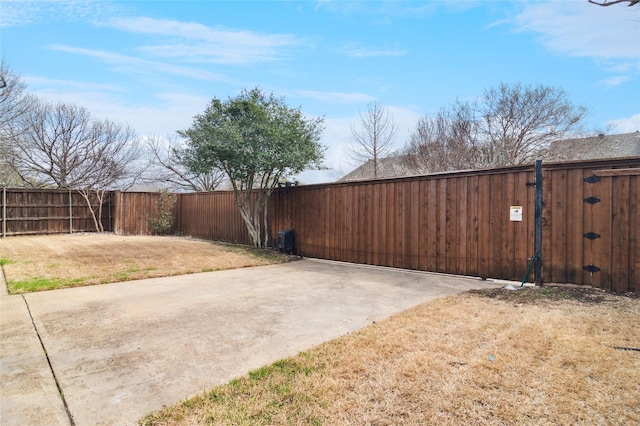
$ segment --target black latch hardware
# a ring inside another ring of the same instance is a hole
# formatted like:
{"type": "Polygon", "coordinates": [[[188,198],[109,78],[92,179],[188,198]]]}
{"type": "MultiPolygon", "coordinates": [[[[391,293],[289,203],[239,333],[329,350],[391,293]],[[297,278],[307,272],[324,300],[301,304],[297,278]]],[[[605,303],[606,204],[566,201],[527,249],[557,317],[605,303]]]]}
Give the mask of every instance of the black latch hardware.
{"type": "Polygon", "coordinates": [[[587,271],[591,273],[597,272],[601,269],[594,265],[587,265],[583,267],[583,270],[587,271]]]}
{"type": "Polygon", "coordinates": [[[584,178],[584,181],[591,184],[599,182],[601,179],[600,177],[593,175],[586,178],[584,178]]]}
{"type": "Polygon", "coordinates": [[[595,197],[591,196],[593,197],[584,198],[584,202],[591,204],[593,204],[597,203],[601,201],[599,198],[595,197]]]}
{"type": "Polygon", "coordinates": [[[593,240],[601,237],[602,236],[598,234],[593,232],[590,232],[583,234],[583,236],[588,239],[593,240]]]}
{"type": "Polygon", "coordinates": [[[285,189],[285,193],[288,194],[292,186],[296,186],[297,187],[299,183],[298,181],[292,182],[287,181],[284,183],[278,182],[277,186],[278,188],[278,193],[280,193],[281,188],[284,188],[285,189]]]}

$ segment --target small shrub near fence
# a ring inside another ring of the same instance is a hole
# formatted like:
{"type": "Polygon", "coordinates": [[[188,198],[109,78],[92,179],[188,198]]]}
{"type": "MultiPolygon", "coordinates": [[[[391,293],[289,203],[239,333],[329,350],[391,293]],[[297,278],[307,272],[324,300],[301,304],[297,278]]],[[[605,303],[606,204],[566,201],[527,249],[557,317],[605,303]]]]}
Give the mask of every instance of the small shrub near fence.
{"type": "Polygon", "coordinates": [[[154,234],[159,235],[164,235],[168,234],[174,225],[175,218],[174,211],[177,195],[168,193],[166,190],[161,190],[159,194],[158,198],[153,201],[153,204],[155,212],[147,212],[146,217],[153,230],[154,234]]]}

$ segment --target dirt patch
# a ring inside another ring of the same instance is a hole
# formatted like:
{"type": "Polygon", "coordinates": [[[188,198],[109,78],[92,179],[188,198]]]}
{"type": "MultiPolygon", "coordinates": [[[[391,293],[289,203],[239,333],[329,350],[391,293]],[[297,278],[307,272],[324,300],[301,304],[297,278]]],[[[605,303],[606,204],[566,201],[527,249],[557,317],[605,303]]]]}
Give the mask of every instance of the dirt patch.
{"type": "Polygon", "coordinates": [[[507,301],[522,304],[537,304],[570,300],[583,303],[594,304],[619,300],[619,298],[639,299],[638,293],[613,293],[585,286],[556,285],[552,286],[532,287],[517,287],[517,290],[509,290],[504,288],[500,288],[477,290],[473,290],[472,293],[499,300],[507,301]]]}
{"type": "Polygon", "coordinates": [[[417,424],[548,425],[635,424],[640,423],[640,353],[615,347],[640,347],[640,329],[636,326],[640,313],[640,299],[580,288],[570,289],[545,287],[512,291],[501,289],[466,293],[432,301],[348,335],[262,369],[146,418],[141,423],[149,425],[226,424],[348,424],[352,425],[417,424]]]}
{"type": "Polygon", "coordinates": [[[125,237],[108,234],[74,234],[68,235],[25,237],[13,237],[0,240],[0,260],[10,293],[19,293],[57,288],[108,283],[140,279],[263,265],[286,261],[290,258],[268,250],[257,250],[244,246],[223,244],[183,237],[132,236],[125,237]]]}

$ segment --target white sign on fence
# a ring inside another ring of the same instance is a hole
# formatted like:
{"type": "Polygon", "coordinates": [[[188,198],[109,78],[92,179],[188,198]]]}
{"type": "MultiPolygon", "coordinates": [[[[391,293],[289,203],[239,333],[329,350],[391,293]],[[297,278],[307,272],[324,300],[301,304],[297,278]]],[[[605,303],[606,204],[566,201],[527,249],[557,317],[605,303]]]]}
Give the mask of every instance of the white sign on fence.
{"type": "Polygon", "coordinates": [[[522,221],[523,219],[522,206],[510,206],[510,221],[522,221]]]}

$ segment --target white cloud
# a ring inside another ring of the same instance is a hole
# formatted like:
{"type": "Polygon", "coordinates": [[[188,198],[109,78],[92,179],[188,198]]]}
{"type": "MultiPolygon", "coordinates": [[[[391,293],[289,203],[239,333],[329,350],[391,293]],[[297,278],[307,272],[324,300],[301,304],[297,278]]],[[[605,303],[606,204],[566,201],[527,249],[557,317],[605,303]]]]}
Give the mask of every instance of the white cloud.
{"type": "Polygon", "coordinates": [[[28,76],[22,77],[22,79],[28,86],[36,86],[55,87],[59,89],[63,88],[66,90],[71,90],[87,92],[118,92],[122,93],[126,91],[124,88],[115,84],[108,83],[104,84],[98,83],[90,83],[75,81],[28,76]]]}
{"type": "Polygon", "coordinates": [[[174,75],[208,81],[216,81],[231,82],[231,80],[225,76],[196,68],[181,66],[160,62],[147,60],[121,54],[95,49],[89,49],[60,45],[52,45],[48,47],[53,50],[92,57],[113,65],[116,69],[129,74],[138,74],[161,73],[174,75]]]}
{"type": "Polygon", "coordinates": [[[172,134],[177,130],[189,127],[192,123],[193,117],[203,111],[210,100],[208,97],[174,92],[165,92],[155,93],[151,99],[137,104],[132,104],[127,98],[126,90],[119,86],[111,84],[102,84],[82,83],[74,81],[54,80],[32,77],[24,77],[25,82],[29,84],[30,92],[42,99],[55,103],[59,102],[76,104],[88,109],[94,117],[102,120],[107,119],[122,124],[128,124],[140,135],[165,135],[172,134]]]}
{"type": "Polygon", "coordinates": [[[100,20],[107,16],[119,13],[124,13],[129,9],[129,5],[121,2],[82,0],[59,0],[37,1],[7,1],[3,0],[1,5],[0,22],[0,27],[14,27],[59,20],[69,21],[100,20]]]}
{"type": "Polygon", "coordinates": [[[640,36],[640,8],[636,7],[613,6],[605,8],[590,4],[583,0],[577,1],[568,1],[522,2],[523,8],[521,13],[515,17],[515,23],[519,31],[532,32],[538,34],[542,43],[551,50],[568,54],[572,56],[606,59],[622,59],[639,61],[640,57],[640,51],[638,43],[640,36]]]}
{"type": "Polygon", "coordinates": [[[101,118],[107,118],[119,123],[127,123],[133,127],[139,135],[173,135],[177,130],[181,130],[189,128],[193,121],[193,117],[198,114],[202,113],[209,99],[199,99],[195,96],[191,101],[187,102],[177,103],[170,102],[137,106],[125,104],[114,106],[113,104],[109,106],[93,105],[92,111],[97,110],[96,115],[101,118]]]}
{"type": "Polygon", "coordinates": [[[396,148],[399,149],[405,145],[410,135],[415,130],[416,124],[423,114],[419,114],[416,110],[403,107],[389,106],[387,108],[389,113],[398,129],[398,132],[396,138],[396,148]]]}
{"type": "Polygon", "coordinates": [[[640,114],[636,114],[632,116],[609,121],[607,124],[612,125],[613,129],[611,133],[630,133],[640,131],[640,114]]]}
{"type": "Polygon", "coordinates": [[[600,85],[601,84],[608,87],[614,87],[620,85],[624,83],[630,79],[628,76],[613,76],[600,81],[600,85]]]}
{"type": "Polygon", "coordinates": [[[2,10],[0,16],[0,27],[13,27],[25,25],[38,21],[38,13],[36,5],[29,3],[14,1],[9,2],[3,2],[1,6],[2,10]]]}
{"type": "Polygon", "coordinates": [[[240,49],[237,45],[213,44],[202,43],[198,44],[179,43],[181,44],[169,44],[150,46],[141,46],[138,50],[143,53],[153,56],[164,58],[168,58],[201,63],[234,64],[245,64],[257,62],[271,61],[279,59],[279,56],[275,49],[263,48],[256,46],[244,46],[240,49]]]}
{"type": "Polygon", "coordinates": [[[360,45],[356,45],[352,44],[344,47],[339,51],[350,57],[357,58],[384,57],[394,57],[405,56],[407,53],[407,51],[402,49],[396,48],[377,48],[367,47],[360,45]]]}
{"type": "Polygon", "coordinates": [[[456,0],[434,1],[378,1],[374,2],[366,1],[344,1],[320,0],[316,2],[315,11],[325,10],[331,13],[347,16],[359,15],[369,17],[375,23],[384,25],[398,18],[402,19],[420,18],[436,13],[440,7],[456,10],[465,10],[480,3],[476,1],[467,1],[461,2],[456,0]]]}
{"type": "Polygon", "coordinates": [[[138,49],[145,53],[166,58],[180,58],[192,61],[231,64],[242,64],[280,59],[283,55],[283,49],[300,44],[300,40],[289,34],[264,34],[251,31],[223,30],[215,29],[202,24],[165,19],[156,19],[143,17],[135,18],[116,18],[103,22],[96,22],[95,26],[103,26],[132,33],[157,36],[162,36],[168,41],[154,45],[143,46],[138,49]]]}
{"type": "Polygon", "coordinates": [[[375,98],[369,95],[358,93],[332,92],[327,92],[303,90],[295,91],[296,95],[297,95],[325,102],[334,103],[354,103],[352,102],[363,103],[372,102],[375,98]]]}
{"type": "Polygon", "coordinates": [[[290,35],[277,35],[261,34],[249,31],[224,31],[213,29],[205,25],[197,23],[187,23],[173,20],[163,19],[155,19],[143,17],[137,18],[115,18],[104,25],[114,28],[131,32],[145,34],[162,35],[216,43],[227,43],[239,45],[256,45],[264,47],[273,47],[290,45],[295,42],[295,38],[290,35]]]}

